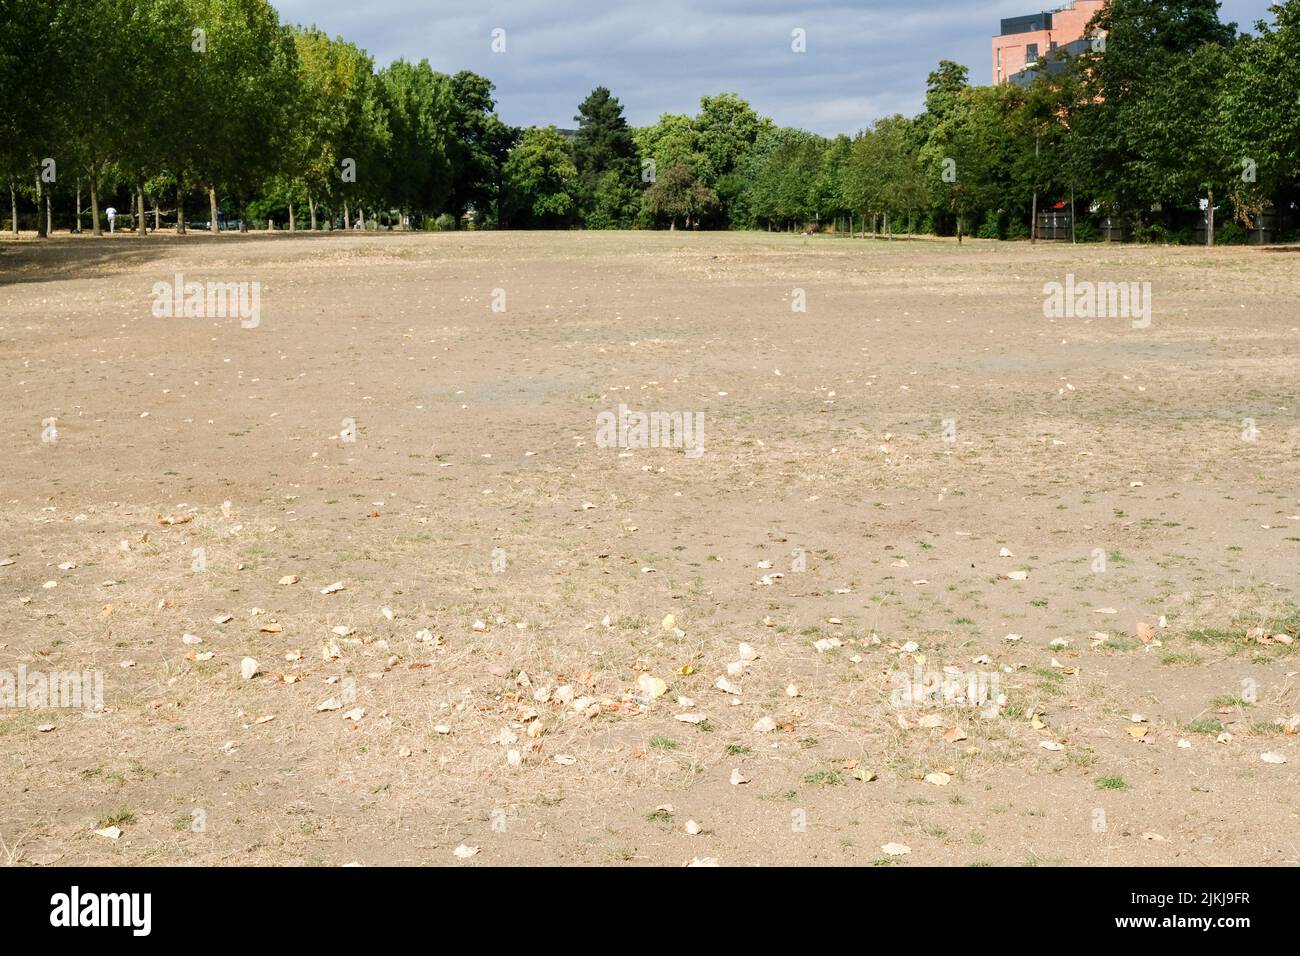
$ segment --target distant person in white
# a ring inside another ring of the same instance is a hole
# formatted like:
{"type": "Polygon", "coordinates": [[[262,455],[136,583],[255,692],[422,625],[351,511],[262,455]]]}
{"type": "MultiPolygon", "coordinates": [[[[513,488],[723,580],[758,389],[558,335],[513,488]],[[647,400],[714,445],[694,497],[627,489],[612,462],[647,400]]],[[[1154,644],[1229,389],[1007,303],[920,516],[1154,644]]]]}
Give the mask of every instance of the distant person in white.
{"type": "Polygon", "coordinates": [[[116,209],[113,207],[107,207],[106,213],[110,228],[110,233],[114,233],[114,226],[116,215],[116,209]]]}

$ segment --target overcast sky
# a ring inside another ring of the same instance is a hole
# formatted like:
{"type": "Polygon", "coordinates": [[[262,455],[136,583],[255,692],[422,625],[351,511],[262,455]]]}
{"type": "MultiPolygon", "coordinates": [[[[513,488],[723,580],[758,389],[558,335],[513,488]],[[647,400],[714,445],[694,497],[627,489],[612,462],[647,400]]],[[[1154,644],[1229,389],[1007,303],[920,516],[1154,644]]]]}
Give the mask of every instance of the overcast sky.
{"type": "MultiPolygon", "coordinates": [[[[664,112],[695,112],[701,94],[734,91],[776,122],[825,134],[851,133],[892,112],[917,113],[922,105],[925,78],[941,58],[953,59],[969,67],[973,83],[990,83],[991,43],[1001,18],[1062,6],[1060,1],[1036,5],[1018,0],[665,0],[625,4],[615,0],[272,0],[287,21],[316,26],[361,45],[383,66],[397,58],[428,59],[435,70],[450,73],[469,68],[496,83],[499,115],[509,124],[572,127],[577,105],[595,85],[607,85],[623,104],[630,123],[645,126],[664,112]],[[505,30],[506,52],[492,53],[490,36],[496,27],[505,30]],[[791,52],[791,31],[805,30],[807,53],[791,52]]],[[[1247,28],[1266,16],[1269,0],[1224,0],[1221,16],[1247,28]]]]}

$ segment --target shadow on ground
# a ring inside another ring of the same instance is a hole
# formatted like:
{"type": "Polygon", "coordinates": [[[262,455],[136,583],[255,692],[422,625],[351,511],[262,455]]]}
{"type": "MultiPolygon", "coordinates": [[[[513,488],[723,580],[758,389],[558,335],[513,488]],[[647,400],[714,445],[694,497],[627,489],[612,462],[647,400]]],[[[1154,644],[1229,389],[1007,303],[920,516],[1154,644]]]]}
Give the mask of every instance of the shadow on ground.
{"type": "Polygon", "coordinates": [[[218,236],[192,231],[181,238],[170,232],[144,238],[127,233],[99,237],[59,235],[46,239],[36,239],[34,233],[26,233],[16,240],[8,232],[0,236],[0,286],[94,277],[116,268],[149,263],[175,251],[177,241],[205,244],[286,238],[326,240],[332,234],[328,232],[279,231],[275,233],[255,232],[243,234],[229,233],[218,236]]]}

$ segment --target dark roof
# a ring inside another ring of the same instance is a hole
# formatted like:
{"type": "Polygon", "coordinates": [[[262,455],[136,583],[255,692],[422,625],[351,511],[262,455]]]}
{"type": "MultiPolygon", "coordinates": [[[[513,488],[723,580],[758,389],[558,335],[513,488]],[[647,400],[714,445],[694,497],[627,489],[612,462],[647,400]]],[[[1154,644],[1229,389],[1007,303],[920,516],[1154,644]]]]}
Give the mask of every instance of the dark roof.
{"type": "Polygon", "coordinates": [[[1001,35],[1010,35],[1052,29],[1053,12],[1041,12],[1001,20],[1001,35]]]}

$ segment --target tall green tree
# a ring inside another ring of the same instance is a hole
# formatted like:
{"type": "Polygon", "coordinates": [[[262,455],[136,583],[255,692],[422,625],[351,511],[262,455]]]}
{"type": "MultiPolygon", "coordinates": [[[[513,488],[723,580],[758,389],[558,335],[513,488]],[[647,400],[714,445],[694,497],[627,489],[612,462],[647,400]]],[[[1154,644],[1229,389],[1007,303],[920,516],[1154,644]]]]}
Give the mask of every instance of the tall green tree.
{"type": "MultiPolygon", "coordinates": [[[[1154,202],[1190,201],[1188,179],[1207,180],[1203,170],[1174,172],[1164,168],[1177,152],[1169,147],[1179,125],[1188,124],[1188,134],[1194,131],[1200,141],[1188,144],[1197,150],[1214,144],[1207,136],[1203,111],[1217,109],[1212,95],[1197,95],[1182,104],[1171,101],[1169,91],[1176,87],[1187,91],[1187,79],[1218,56],[1208,52],[1194,67],[1186,61],[1205,45],[1224,48],[1234,43],[1236,25],[1219,21],[1220,0],[1111,0],[1090,23],[1091,32],[1105,40],[1082,58],[1087,97],[1076,115],[1074,146],[1096,172],[1099,196],[1108,204],[1144,216],[1154,202]],[[1175,112],[1162,115],[1153,106],[1158,103],[1175,112]]],[[[1200,161],[1189,155],[1182,157],[1193,165],[1200,161]]]]}
{"type": "Polygon", "coordinates": [[[517,228],[562,228],[571,224],[575,211],[578,191],[578,175],[569,144],[554,126],[529,128],[524,131],[520,143],[511,154],[505,168],[505,208],[508,224],[517,228]]]}
{"type": "Polygon", "coordinates": [[[448,138],[451,127],[451,86],[449,77],[433,71],[426,59],[414,65],[404,60],[397,60],[379,73],[380,94],[389,132],[384,164],[388,171],[387,195],[403,209],[418,214],[435,215],[447,208],[451,195],[453,175],[448,138]]]}
{"type": "Polygon", "coordinates": [[[203,150],[196,155],[195,166],[201,180],[208,186],[213,231],[217,226],[218,190],[229,191],[246,229],[246,205],[266,179],[282,166],[284,157],[292,152],[290,133],[297,94],[296,46],[290,30],[281,25],[276,10],[265,0],[191,0],[197,28],[204,31],[197,61],[197,75],[202,94],[203,150]]]}
{"type": "Polygon", "coordinates": [[[1278,191],[1300,178],[1300,0],[1287,0],[1271,5],[1275,23],[1261,22],[1256,25],[1257,36],[1243,36],[1232,52],[1232,61],[1222,87],[1217,125],[1224,138],[1223,148],[1234,173],[1229,190],[1242,219],[1249,220],[1260,212],[1278,191]]]}
{"type": "Polygon", "coordinates": [[[378,181],[388,185],[383,152],[387,131],[387,118],[379,102],[379,84],[373,74],[373,61],[363,50],[340,38],[332,38],[317,29],[294,28],[291,33],[295,49],[297,78],[295,99],[289,119],[289,133],[284,154],[282,191],[291,211],[301,199],[307,199],[311,230],[318,228],[318,200],[342,195],[345,184],[343,177],[345,159],[354,161],[359,182],[378,181]]]}
{"type": "Polygon", "coordinates": [[[451,77],[449,102],[451,131],[448,144],[451,180],[448,208],[457,218],[471,208],[480,223],[494,217],[499,200],[504,164],[517,139],[517,132],[502,122],[495,112],[494,85],[484,77],[469,71],[462,71],[451,77]]]}
{"type": "Polygon", "coordinates": [[[51,27],[58,46],[55,63],[58,104],[56,110],[62,124],[61,139],[77,168],[84,174],[90,191],[93,235],[102,234],[99,206],[101,181],[109,165],[121,156],[131,132],[131,122],[139,91],[131,87],[139,54],[131,49],[128,8],[129,0],[75,0],[58,4],[51,27]]]}
{"type": "Polygon", "coordinates": [[[1011,191],[1010,171],[1020,146],[1013,137],[1010,120],[1022,95],[1016,86],[965,88],[932,131],[923,153],[932,197],[955,218],[958,238],[976,228],[999,219],[1005,208],[1004,201],[1011,191]]]}
{"type": "Polygon", "coordinates": [[[616,228],[629,226],[635,220],[640,204],[640,167],[636,142],[623,114],[623,107],[607,87],[599,86],[579,105],[575,120],[579,123],[573,144],[574,161],[578,177],[578,198],[579,212],[585,224],[592,228],[616,228]]]}
{"type": "Polygon", "coordinates": [[[761,132],[772,125],[770,120],[759,117],[747,101],[733,92],[701,97],[699,112],[694,120],[696,149],[708,160],[706,182],[718,192],[720,208],[724,214],[723,225],[739,220],[744,214],[740,199],[748,184],[740,171],[761,132]]]}
{"type": "Polygon", "coordinates": [[[3,0],[0,4],[0,105],[0,182],[8,187],[13,233],[18,233],[18,199],[31,190],[34,197],[34,184],[44,157],[63,161],[65,174],[72,171],[69,155],[58,148],[61,138],[60,94],[67,89],[69,63],[64,57],[68,45],[60,43],[52,27],[65,0],[3,0]]]}

